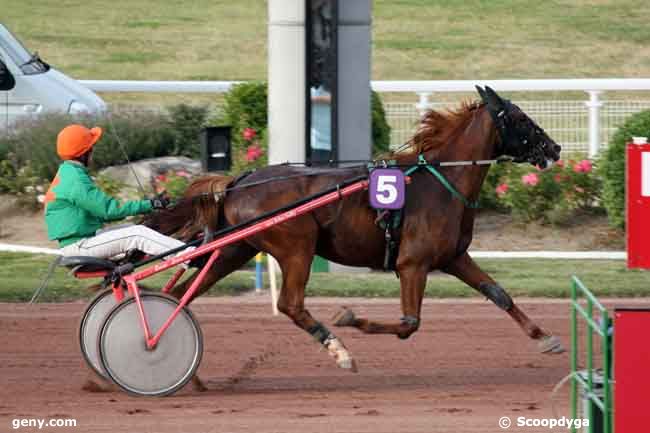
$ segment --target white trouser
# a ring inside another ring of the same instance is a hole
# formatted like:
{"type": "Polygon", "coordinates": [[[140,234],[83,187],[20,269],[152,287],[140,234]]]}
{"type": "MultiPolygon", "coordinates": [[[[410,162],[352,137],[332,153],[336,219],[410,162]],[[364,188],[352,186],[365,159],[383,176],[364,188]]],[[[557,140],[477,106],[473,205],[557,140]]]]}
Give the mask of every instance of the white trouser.
{"type": "Polygon", "coordinates": [[[156,255],[164,253],[169,250],[185,245],[183,242],[161,234],[145,226],[139,225],[131,225],[114,228],[110,227],[105,230],[99,231],[96,236],[84,239],[60,249],[64,256],[88,256],[107,259],[132,250],[138,250],[148,255],[156,255]]]}

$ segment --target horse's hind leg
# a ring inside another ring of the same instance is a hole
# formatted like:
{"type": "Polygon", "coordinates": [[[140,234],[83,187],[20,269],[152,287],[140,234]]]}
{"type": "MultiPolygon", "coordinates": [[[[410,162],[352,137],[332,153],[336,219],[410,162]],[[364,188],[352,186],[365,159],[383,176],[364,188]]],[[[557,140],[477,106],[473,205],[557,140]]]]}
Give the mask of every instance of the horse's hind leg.
{"type": "MultiPolygon", "coordinates": [[[[195,294],[193,295],[192,300],[204,293],[218,281],[236,270],[253,258],[258,251],[247,243],[241,242],[223,248],[219,256],[206,275],[195,294]]],[[[189,288],[198,275],[198,270],[189,278],[176,286],[171,290],[170,294],[178,299],[182,297],[189,288]]]]}
{"type": "MultiPolygon", "coordinates": [[[[199,287],[192,300],[199,296],[210,288],[214,284],[221,279],[239,268],[253,257],[258,251],[246,243],[242,242],[223,248],[220,255],[206,275],[199,287]]],[[[174,287],[170,294],[179,300],[187,290],[198,275],[198,270],[192,276],[182,283],[174,287]]],[[[193,390],[202,392],[208,389],[196,373],[192,378],[191,382],[193,390]]]]}
{"type": "Polygon", "coordinates": [[[416,266],[413,265],[399,269],[401,289],[400,293],[403,316],[399,323],[385,323],[375,322],[362,318],[357,318],[355,314],[350,310],[345,308],[340,311],[334,316],[335,326],[347,326],[354,327],[367,334],[390,334],[395,335],[402,339],[406,339],[419,329],[421,304],[425,288],[428,266],[416,266]]]}
{"type": "Polygon", "coordinates": [[[536,324],[522,311],[519,308],[501,286],[497,283],[475,263],[468,253],[465,253],[444,269],[445,272],[455,276],[481,293],[510,315],[530,338],[539,340],[539,350],[543,353],[561,353],[565,351],[558,338],[548,333],[542,329],[536,324]]]}

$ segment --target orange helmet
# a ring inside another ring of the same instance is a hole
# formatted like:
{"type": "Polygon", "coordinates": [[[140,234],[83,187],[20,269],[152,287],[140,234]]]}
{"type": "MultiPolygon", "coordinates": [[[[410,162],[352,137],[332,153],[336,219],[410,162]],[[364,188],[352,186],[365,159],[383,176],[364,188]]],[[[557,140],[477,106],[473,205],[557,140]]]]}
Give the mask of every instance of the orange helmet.
{"type": "Polygon", "coordinates": [[[76,124],[71,124],[59,132],[57,139],[57,152],[60,158],[64,160],[74,159],[83,155],[92,148],[93,145],[99,140],[102,135],[102,130],[99,126],[89,129],[84,126],[76,124]]]}

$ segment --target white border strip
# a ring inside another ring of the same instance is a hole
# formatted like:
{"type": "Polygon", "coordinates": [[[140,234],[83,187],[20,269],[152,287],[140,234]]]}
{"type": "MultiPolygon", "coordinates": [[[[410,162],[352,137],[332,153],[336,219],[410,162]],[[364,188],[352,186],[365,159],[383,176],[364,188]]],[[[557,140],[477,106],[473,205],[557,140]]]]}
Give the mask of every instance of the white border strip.
{"type": "Polygon", "coordinates": [[[642,164],[641,168],[642,174],[642,184],[641,188],[642,190],[641,195],[644,197],[650,197],[650,152],[642,152],[642,164]]]}
{"type": "MultiPolygon", "coordinates": [[[[609,91],[650,90],[650,78],[611,78],[609,79],[532,79],[510,80],[432,80],[424,81],[420,80],[404,81],[371,81],[372,90],[383,92],[469,92],[475,93],[475,84],[490,86],[500,91],[609,91]]],[[[78,80],[82,85],[96,92],[133,92],[214,93],[223,93],[242,81],[151,81],[129,80],[78,80]]]]}
{"type": "MultiPolygon", "coordinates": [[[[470,255],[475,258],[508,259],[563,259],[586,260],[627,260],[627,253],[623,251],[543,251],[470,251],[470,255]]],[[[9,252],[19,252],[34,253],[56,255],[61,255],[60,250],[47,248],[25,246],[0,243],[0,251],[9,252]]]]}
{"type": "Polygon", "coordinates": [[[60,255],[62,254],[60,250],[48,248],[36,247],[0,243],[0,251],[7,252],[14,252],[35,253],[39,254],[60,255]]]}
{"type": "Polygon", "coordinates": [[[575,251],[571,252],[563,251],[469,251],[470,255],[475,258],[482,258],[525,259],[531,258],[550,259],[564,259],[587,260],[627,260],[627,253],[623,251],[575,251]]]}

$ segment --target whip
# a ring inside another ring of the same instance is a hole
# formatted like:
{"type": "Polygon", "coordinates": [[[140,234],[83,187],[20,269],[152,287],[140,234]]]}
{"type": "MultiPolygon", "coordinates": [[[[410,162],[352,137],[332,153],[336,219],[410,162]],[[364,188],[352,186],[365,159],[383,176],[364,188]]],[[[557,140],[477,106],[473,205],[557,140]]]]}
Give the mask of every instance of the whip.
{"type": "Polygon", "coordinates": [[[111,110],[107,111],[107,116],[109,124],[109,127],[118,144],[118,146],[122,152],[127,162],[127,164],[135,179],[137,183],[139,189],[143,197],[146,197],[146,192],[135,170],[132,165],[129,157],[125,147],[122,142],[113,123],[112,118],[111,110]]]}

